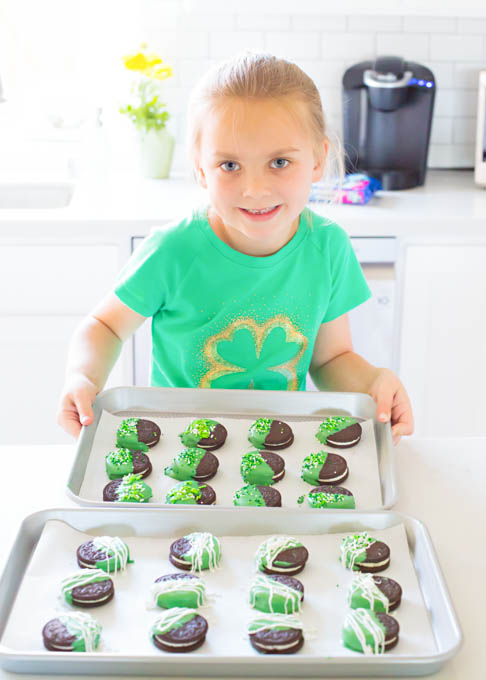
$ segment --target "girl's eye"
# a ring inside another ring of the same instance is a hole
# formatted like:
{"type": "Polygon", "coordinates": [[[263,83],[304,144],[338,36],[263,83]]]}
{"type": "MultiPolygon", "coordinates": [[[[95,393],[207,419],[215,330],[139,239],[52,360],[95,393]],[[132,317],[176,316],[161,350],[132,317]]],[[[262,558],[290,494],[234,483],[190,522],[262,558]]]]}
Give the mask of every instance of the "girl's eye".
{"type": "Polygon", "coordinates": [[[226,161],[228,162],[224,162],[221,164],[221,168],[227,172],[231,172],[237,169],[239,169],[239,164],[233,161],[226,161]]]}
{"type": "Polygon", "coordinates": [[[286,159],[282,158],[277,158],[272,161],[272,163],[275,163],[277,168],[281,169],[287,167],[287,164],[290,162],[286,159]]]}

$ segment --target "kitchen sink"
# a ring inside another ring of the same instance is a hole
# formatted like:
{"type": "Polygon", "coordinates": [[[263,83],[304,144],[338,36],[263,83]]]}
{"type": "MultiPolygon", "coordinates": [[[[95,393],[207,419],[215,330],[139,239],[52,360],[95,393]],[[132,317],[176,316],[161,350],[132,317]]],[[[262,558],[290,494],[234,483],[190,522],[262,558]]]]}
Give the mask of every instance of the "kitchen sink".
{"type": "Polygon", "coordinates": [[[54,209],[67,207],[70,203],[74,192],[75,186],[74,182],[64,181],[36,181],[30,182],[20,181],[14,182],[4,181],[0,181],[0,209],[54,209]]]}

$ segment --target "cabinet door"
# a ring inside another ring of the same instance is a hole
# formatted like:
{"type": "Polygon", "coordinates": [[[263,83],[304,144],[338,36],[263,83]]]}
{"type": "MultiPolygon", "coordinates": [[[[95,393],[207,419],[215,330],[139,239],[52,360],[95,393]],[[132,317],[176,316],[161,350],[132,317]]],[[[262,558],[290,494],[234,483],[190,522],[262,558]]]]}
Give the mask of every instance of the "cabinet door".
{"type": "Polygon", "coordinates": [[[486,432],[486,242],[470,244],[452,242],[444,244],[410,244],[405,247],[403,279],[400,358],[400,375],[411,397],[416,424],[416,434],[420,436],[484,436],[486,432]]]}

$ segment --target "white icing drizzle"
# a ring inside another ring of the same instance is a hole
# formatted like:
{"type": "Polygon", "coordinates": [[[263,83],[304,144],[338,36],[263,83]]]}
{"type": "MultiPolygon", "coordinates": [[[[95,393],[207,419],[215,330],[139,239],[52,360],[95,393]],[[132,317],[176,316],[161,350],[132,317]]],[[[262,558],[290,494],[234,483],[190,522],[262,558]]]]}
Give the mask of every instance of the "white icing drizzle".
{"type": "MultiPolygon", "coordinates": [[[[302,543],[297,539],[289,536],[281,535],[274,535],[262,543],[255,554],[255,560],[256,568],[258,569],[265,563],[266,568],[270,569],[274,569],[273,562],[279,553],[291,548],[302,547],[302,543]]],[[[279,569],[279,571],[284,571],[284,569],[279,569]]]]}
{"type": "Polygon", "coordinates": [[[385,612],[388,613],[389,607],[389,599],[380,589],[376,584],[373,578],[372,574],[363,574],[356,574],[347,591],[347,601],[350,606],[354,593],[359,593],[369,604],[370,609],[374,610],[375,601],[379,601],[383,604],[385,612]]]}
{"type": "Polygon", "coordinates": [[[92,652],[95,648],[95,642],[97,637],[101,633],[102,627],[93,617],[88,614],[80,612],[74,612],[69,614],[58,616],[59,620],[64,624],[70,635],[83,639],[85,644],[85,652],[92,652]]]}
{"type": "Polygon", "coordinates": [[[105,571],[101,569],[82,569],[65,578],[61,582],[61,588],[63,596],[69,591],[76,587],[84,586],[94,582],[109,580],[109,577],[105,571]]]}
{"type": "Polygon", "coordinates": [[[351,629],[355,634],[360,644],[365,655],[376,654],[382,654],[385,650],[385,633],[382,627],[378,622],[374,613],[369,610],[360,608],[350,611],[344,623],[344,626],[351,629]],[[365,635],[365,631],[371,635],[373,640],[373,647],[367,644],[365,635]]]}
{"type": "Polygon", "coordinates": [[[162,635],[166,633],[185,617],[190,614],[193,616],[197,614],[194,609],[188,608],[173,607],[167,610],[155,620],[151,630],[151,635],[162,635]]]}
{"type": "Polygon", "coordinates": [[[191,556],[191,571],[201,571],[203,562],[204,551],[207,552],[209,559],[208,567],[211,572],[217,567],[220,551],[220,544],[218,539],[209,532],[194,532],[183,537],[190,542],[191,546],[190,550],[185,554],[191,556]]]}
{"type": "Polygon", "coordinates": [[[343,565],[349,569],[353,569],[358,556],[366,552],[367,548],[378,539],[371,538],[367,532],[363,532],[362,534],[358,534],[346,536],[342,541],[340,546],[341,558],[343,565]],[[349,565],[347,560],[349,557],[349,565]]]}
{"type": "Polygon", "coordinates": [[[152,606],[156,606],[159,595],[179,591],[189,591],[195,593],[197,597],[197,606],[199,607],[205,604],[207,600],[206,595],[205,584],[198,578],[184,578],[180,579],[168,579],[164,581],[159,581],[152,584],[151,589],[151,598],[150,603],[152,606]]]}
{"type": "Polygon", "coordinates": [[[280,596],[285,599],[284,608],[287,613],[288,608],[293,613],[301,611],[301,593],[286,585],[262,574],[256,574],[252,581],[250,588],[250,606],[255,607],[258,591],[264,590],[268,590],[268,601],[271,613],[275,613],[272,604],[273,596],[280,596]]]}
{"type": "Polygon", "coordinates": [[[260,615],[251,620],[248,625],[248,630],[250,634],[254,634],[266,629],[286,628],[299,629],[303,630],[303,625],[301,621],[298,617],[291,615],[276,613],[267,613],[269,614],[260,615]]]}
{"type": "Polygon", "coordinates": [[[106,553],[106,566],[107,571],[109,571],[109,562],[111,558],[114,558],[114,573],[117,573],[118,569],[123,570],[126,568],[129,555],[129,551],[127,546],[122,539],[117,537],[105,536],[101,536],[93,538],[93,545],[98,549],[106,553]]]}

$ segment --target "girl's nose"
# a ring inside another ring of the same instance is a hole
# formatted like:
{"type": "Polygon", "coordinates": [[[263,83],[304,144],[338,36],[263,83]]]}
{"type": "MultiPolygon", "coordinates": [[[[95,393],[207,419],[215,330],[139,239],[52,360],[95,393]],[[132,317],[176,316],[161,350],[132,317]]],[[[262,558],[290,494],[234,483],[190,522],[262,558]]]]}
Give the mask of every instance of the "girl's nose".
{"type": "Polygon", "coordinates": [[[262,175],[254,175],[252,176],[247,176],[244,181],[244,187],[241,195],[245,198],[259,198],[271,195],[270,189],[264,176],[262,175]]]}

